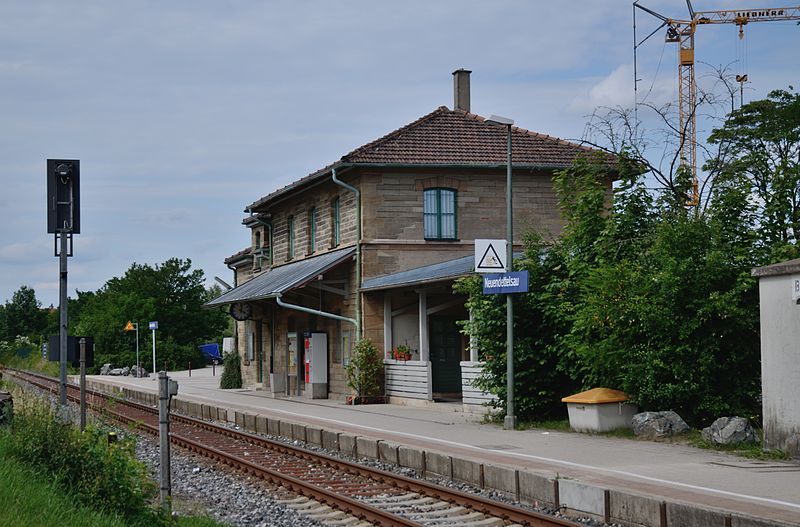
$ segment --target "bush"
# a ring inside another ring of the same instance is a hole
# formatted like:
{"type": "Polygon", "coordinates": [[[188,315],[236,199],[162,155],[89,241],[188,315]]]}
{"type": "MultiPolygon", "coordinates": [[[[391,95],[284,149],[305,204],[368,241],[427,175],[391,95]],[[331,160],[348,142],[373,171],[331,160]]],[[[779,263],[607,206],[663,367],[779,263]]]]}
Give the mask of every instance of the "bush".
{"type": "Polygon", "coordinates": [[[236,389],[242,387],[241,360],[240,355],[236,352],[229,352],[224,356],[223,363],[224,370],[220,380],[220,389],[236,389]]]}
{"type": "Polygon", "coordinates": [[[356,344],[351,362],[347,365],[346,370],[348,382],[348,386],[355,391],[358,396],[369,397],[379,395],[381,390],[380,381],[380,376],[383,369],[383,362],[376,346],[368,339],[362,339],[356,344]]]}
{"type": "Polygon", "coordinates": [[[39,472],[49,475],[64,490],[72,493],[79,504],[99,510],[107,510],[140,524],[163,523],[159,513],[149,508],[148,504],[156,495],[156,485],[147,478],[146,467],[135,458],[133,439],[127,439],[109,445],[105,431],[89,426],[83,434],[70,423],[63,420],[48,406],[39,401],[33,402],[29,400],[17,405],[10,432],[6,436],[6,451],[9,456],[27,464],[39,472]]]}

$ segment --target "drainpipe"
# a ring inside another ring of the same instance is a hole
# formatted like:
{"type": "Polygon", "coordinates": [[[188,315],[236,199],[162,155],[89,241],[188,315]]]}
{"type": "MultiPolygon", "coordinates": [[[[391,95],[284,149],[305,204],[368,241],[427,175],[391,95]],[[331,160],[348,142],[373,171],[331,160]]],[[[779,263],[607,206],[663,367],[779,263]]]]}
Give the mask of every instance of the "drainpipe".
{"type": "MultiPolygon", "coordinates": [[[[338,179],[335,167],[332,170],[332,181],[336,184],[343,187],[348,190],[355,193],[356,197],[356,276],[355,280],[356,284],[356,317],[353,322],[356,328],[356,339],[360,341],[361,337],[362,316],[361,311],[361,294],[359,290],[361,283],[361,240],[362,236],[361,229],[361,193],[357,188],[338,179]]],[[[344,317],[340,317],[345,320],[351,320],[344,317]]]]}
{"type": "Polygon", "coordinates": [[[281,294],[277,294],[275,298],[277,305],[289,309],[295,310],[314,315],[320,316],[350,323],[356,325],[357,320],[339,315],[297,305],[287,303],[282,300],[281,294]]]}

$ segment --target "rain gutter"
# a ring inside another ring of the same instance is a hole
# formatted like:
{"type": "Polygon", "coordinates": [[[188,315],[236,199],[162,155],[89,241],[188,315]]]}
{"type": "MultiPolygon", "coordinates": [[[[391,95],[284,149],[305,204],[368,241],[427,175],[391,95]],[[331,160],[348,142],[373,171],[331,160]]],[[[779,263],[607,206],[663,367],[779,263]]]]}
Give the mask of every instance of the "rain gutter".
{"type": "Polygon", "coordinates": [[[354,193],[356,197],[356,267],[355,271],[356,293],[355,305],[356,317],[354,321],[356,332],[356,340],[361,340],[361,335],[362,318],[361,309],[361,294],[359,290],[361,286],[361,245],[362,241],[361,218],[361,192],[355,187],[342,181],[337,178],[336,168],[331,168],[332,182],[354,193]]]}
{"type": "Polygon", "coordinates": [[[276,304],[284,308],[295,310],[314,315],[320,316],[350,323],[355,325],[356,321],[355,319],[327,312],[293,304],[286,303],[282,299],[282,295],[279,293],[275,295],[276,304]]]}

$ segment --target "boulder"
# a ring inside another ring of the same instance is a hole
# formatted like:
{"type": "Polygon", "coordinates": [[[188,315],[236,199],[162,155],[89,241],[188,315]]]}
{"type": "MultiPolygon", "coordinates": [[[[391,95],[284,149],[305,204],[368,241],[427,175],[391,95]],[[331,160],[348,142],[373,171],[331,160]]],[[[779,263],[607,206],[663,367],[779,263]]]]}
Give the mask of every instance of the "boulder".
{"type": "Polygon", "coordinates": [[[709,442],[719,445],[733,445],[743,443],[753,443],[759,441],[756,434],[748,419],[741,417],[720,417],[709,426],[702,430],[702,437],[709,442]]]}
{"type": "Polygon", "coordinates": [[[131,376],[138,378],[147,376],[147,373],[145,369],[141,367],[139,367],[137,371],[137,369],[136,365],[134,365],[130,367],[129,371],[131,376]]]}
{"type": "Polygon", "coordinates": [[[687,432],[691,430],[684,420],[676,413],[671,411],[649,412],[644,412],[634,415],[632,419],[632,426],[634,433],[637,437],[650,438],[648,439],[666,437],[687,432]]]}
{"type": "Polygon", "coordinates": [[[128,367],[124,367],[122,370],[122,371],[121,375],[126,376],[128,376],[130,372],[130,368],[128,367]]]}
{"type": "Polygon", "coordinates": [[[100,375],[109,375],[112,368],[111,367],[111,363],[107,363],[102,366],[100,371],[100,375]]]}

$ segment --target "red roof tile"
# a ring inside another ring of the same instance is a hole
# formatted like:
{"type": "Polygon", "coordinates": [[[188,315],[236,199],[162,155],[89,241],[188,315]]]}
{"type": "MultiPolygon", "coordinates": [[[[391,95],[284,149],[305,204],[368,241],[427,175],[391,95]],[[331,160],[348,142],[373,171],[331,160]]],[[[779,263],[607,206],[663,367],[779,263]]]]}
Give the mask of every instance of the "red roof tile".
{"type": "MultiPolygon", "coordinates": [[[[504,166],[507,159],[507,129],[503,126],[486,122],[486,118],[460,110],[451,110],[443,106],[403,127],[358,148],[345,155],[338,161],[267,195],[250,205],[247,209],[254,209],[306,183],[328,174],[332,168],[345,164],[365,165],[436,166],[504,166]]],[[[517,167],[558,169],[568,167],[580,155],[598,151],[557,138],[512,126],[512,164],[517,167]]],[[[607,163],[611,169],[615,164],[615,157],[606,154],[607,163]]]]}
{"type": "MultiPolygon", "coordinates": [[[[483,117],[460,110],[451,110],[443,106],[433,112],[404,127],[359,148],[342,157],[343,162],[362,164],[486,165],[505,165],[507,158],[507,129],[503,126],[487,122],[483,117]]],[[[518,166],[552,168],[568,167],[578,155],[594,151],[589,148],[557,138],[512,126],[512,164],[518,166]]]]}
{"type": "Polygon", "coordinates": [[[239,261],[250,255],[252,251],[252,247],[248,247],[226,258],[224,261],[225,264],[229,264],[234,262],[239,261]]]}

